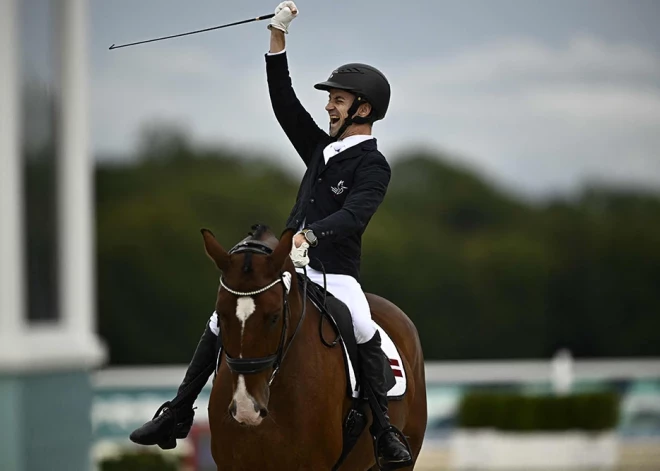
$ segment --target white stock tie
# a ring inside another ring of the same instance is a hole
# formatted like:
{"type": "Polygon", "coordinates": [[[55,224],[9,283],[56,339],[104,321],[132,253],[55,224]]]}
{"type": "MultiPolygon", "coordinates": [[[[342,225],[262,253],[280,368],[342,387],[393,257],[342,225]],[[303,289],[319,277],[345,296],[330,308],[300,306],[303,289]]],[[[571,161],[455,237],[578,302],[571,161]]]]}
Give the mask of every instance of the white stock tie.
{"type": "Polygon", "coordinates": [[[342,141],[338,141],[331,144],[336,154],[342,151],[346,146],[344,142],[342,141]]]}
{"type": "Polygon", "coordinates": [[[330,144],[324,149],[323,153],[326,163],[327,163],[330,158],[336,155],[342,151],[346,148],[346,144],[342,141],[337,141],[330,144]]]}

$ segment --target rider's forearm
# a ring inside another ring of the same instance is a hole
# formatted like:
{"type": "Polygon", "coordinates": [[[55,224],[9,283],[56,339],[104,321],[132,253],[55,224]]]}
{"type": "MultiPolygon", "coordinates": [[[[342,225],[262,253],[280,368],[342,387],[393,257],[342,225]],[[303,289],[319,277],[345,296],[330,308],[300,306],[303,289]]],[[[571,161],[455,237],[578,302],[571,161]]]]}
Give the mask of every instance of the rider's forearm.
{"type": "Polygon", "coordinates": [[[279,53],[285,49],[285,36],[284,32],[278,29],[274,28],[270,28],[271,33],[270,40],[270,48],[269,53],[279,53]]]}

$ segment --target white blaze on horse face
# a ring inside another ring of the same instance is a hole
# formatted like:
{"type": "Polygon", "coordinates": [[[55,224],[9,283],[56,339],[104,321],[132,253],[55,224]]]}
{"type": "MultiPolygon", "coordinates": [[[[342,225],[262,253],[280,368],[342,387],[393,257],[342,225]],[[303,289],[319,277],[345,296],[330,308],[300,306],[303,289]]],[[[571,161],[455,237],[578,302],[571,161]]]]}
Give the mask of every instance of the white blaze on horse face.
{"type": "Polygon", "coordinates": [[[240,297],[237,301],[237,306],[236,315],[242,326],[241,335],[241,345],[242,343],[243,335],[246,323],[248,319],[254,312],[256,308],[253,298],[249,297],[240,297]]]}
{"type": "Polygon", "coordinates": [[[244,377],[243,375],[239,375],[235,392],[233,398],[236,404],[236,412],[234,418],[237,421],[242,424],[255,426],[260,424],[263,419],[258,411],[255,410],[255,406],[256,402],[247,390],[244,377]]]}

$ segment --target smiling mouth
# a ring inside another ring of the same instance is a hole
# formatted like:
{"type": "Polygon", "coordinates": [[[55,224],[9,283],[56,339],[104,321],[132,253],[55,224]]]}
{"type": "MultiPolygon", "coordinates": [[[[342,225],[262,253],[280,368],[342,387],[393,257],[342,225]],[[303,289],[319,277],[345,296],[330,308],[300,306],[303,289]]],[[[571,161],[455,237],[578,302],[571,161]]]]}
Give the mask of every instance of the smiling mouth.
{"type": "Polygon", "coordinates": [[[337,124],[340,120],[340,118],[336,116],[330,116],[330,124],[332,125],[337,124]]]}

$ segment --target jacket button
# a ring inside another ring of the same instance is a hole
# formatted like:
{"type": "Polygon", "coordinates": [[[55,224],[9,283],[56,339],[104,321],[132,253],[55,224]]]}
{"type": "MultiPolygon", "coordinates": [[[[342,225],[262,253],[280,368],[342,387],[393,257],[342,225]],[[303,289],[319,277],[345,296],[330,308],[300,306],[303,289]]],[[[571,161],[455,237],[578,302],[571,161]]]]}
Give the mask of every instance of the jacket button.
{"type": "Polygon", "coordinates": [[[320,183],[321,181],[322,183],[322,178],[319,177],[317,181],[320,183]]]}
{"type": "Polygon", "coordinates": [[[314,203],[315,199],[313,198],[311,198],[310,201],[310,203],[314,203]]]}

